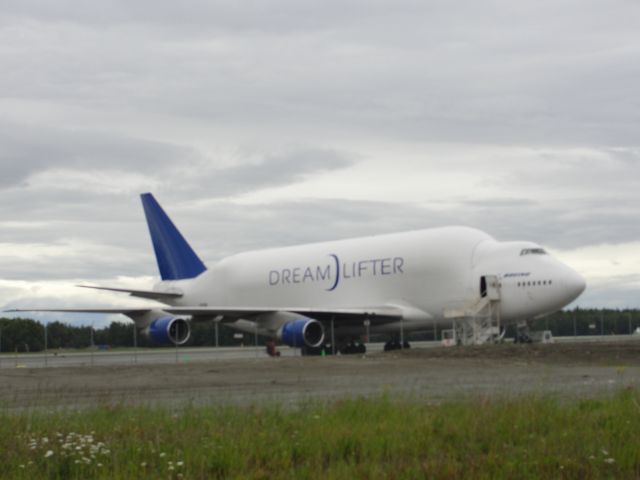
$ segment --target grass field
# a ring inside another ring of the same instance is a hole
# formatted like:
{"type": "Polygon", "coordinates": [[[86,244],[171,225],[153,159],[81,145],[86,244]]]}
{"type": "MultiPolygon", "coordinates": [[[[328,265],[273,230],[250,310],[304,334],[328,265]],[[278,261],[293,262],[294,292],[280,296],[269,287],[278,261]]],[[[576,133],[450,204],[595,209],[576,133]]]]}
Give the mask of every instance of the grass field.
{"type": "Polygon", "coordinates": [[[353,399],[324,403],[312,403],[296,407],[261,406],[247,407],[218,406],[172,409],[137,407],[102,407],[87,411],[47,412],[37,410],[14,413],[0,411],[0,478],[15,479],[159,478],[186,479],[225,478],[474,478],[578,478],[640,478],[640,391],[624,390],[610,398],[574,400],[549,397],[496,399],[482,398],[431,405],[415,399],[384,396],[372,399],[353,399]]]}

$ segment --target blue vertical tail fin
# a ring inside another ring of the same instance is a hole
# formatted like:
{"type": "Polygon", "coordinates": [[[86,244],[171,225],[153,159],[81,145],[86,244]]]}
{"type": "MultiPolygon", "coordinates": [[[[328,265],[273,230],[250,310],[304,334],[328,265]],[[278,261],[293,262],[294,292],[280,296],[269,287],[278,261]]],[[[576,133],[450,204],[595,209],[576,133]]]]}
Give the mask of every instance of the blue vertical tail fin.
{"type": "Polygon", "coordinates": [[[155,199],[151,193],[143,193],[141,198],[158,266],[162,280],[177,280],[195,278],[207,269],[206,267],[155,199]]]}

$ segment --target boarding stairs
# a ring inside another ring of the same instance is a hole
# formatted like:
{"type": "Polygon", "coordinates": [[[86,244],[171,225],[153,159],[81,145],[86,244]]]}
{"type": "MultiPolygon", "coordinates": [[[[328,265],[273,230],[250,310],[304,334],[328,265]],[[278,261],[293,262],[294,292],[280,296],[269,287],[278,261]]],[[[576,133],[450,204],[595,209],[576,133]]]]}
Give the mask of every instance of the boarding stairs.
{"type": "Polygon", "coordinates": [[[501,331],[500,318],[500,284],[496,276],[485,276],[486,289],[478,300],[470,304],[457,308],[449,308],[444,310],[444,317],[452,321],[453,329],[453,340],[456,345],[479,345],[487,343],[496,343],[502,340],[505,331],[501,331]]]}

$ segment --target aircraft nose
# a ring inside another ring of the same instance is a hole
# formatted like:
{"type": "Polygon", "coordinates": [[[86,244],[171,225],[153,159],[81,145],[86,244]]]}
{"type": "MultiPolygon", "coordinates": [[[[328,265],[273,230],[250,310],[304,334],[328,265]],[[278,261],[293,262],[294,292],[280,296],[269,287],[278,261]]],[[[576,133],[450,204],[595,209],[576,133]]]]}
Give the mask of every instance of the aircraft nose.
{"type": "Polygon", "coordinates": [[[585,290],[586,286],[586,281],[584,277],[577,272],[570,270],[564,275],[564,288],[567,295],[570,299],[569,301],[573,301],[575,299],[585,290]]]}

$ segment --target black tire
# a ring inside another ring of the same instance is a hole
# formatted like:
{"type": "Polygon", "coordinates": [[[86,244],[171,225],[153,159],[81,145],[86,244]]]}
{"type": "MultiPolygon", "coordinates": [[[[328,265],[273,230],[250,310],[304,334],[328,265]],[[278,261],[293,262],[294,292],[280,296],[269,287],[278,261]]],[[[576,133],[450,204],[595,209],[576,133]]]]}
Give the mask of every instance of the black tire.
{"type": "Polygon", "coordinates": [[[361,348],[364,347],[366,353],[366,347],[363,345],[351,342],[345,346],[340,350],[341,354],[346,355],[351,355],[356,354],[363,353],[365,352],[361,352],[361,348]]]}
{"type": "MultiPolygon", "coordinates": [[[[384,349],[385,352],[391,351],[398,350],[402,348],[402,346],[400,342],[396,340],[393,340],[386,343],[384,349]]],[[[409,347],[404,347],[407,348],[409,347]]]]}

